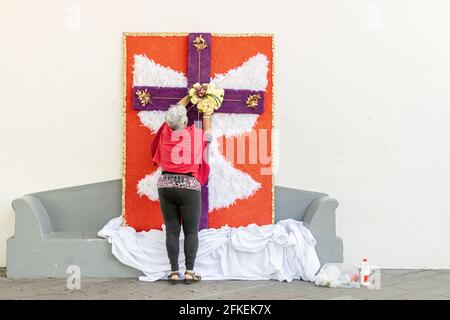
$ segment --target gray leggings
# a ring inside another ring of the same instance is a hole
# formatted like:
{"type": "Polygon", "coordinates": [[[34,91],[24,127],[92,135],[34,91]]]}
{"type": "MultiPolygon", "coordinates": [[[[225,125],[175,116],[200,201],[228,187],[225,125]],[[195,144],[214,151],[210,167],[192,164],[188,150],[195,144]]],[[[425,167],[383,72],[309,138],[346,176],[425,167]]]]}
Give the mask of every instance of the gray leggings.
{"type": "Polygon", "coordinates": [[[179,249],[179,237],[182,223],[185,239],[184,240],[184,251],[186,259],[185,264],[187,270],[193,270],[198,247],[198,231],[200,219],[201,205],[201,198],[200,191],[182,188],[158,188],[158,193],[162,212],[166,229],[166,246],[171,266],[171,271],[179,271],[178,263],[179,249]]]}

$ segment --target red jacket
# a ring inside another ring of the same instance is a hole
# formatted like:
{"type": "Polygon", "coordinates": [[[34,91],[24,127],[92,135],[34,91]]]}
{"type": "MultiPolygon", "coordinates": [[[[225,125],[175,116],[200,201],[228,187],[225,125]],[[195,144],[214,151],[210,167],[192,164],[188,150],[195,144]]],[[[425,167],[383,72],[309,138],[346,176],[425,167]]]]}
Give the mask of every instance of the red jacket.
{"type": "Polygon", "coordinates": [[[207,161],[207,154],[206,149],[208,141],[204,138],[203,130],[195,127],[194,124],[183,129],[173,130],[164,122],[156,134],[152,142],[151,149],[154,164],[160,166],[162,170],[179,173],[190,173],[203,185],[207,180],[210,171],[210,167],[207,161]]]}

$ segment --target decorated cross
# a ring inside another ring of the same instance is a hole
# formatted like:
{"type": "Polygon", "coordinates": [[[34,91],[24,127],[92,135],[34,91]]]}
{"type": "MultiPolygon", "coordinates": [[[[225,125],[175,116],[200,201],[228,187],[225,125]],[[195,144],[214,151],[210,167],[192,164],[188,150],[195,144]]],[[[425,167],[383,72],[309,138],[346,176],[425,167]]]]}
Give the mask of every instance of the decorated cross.
{"type": "MultiPolygon", "coordinates": [[[[188,88],[172,87],[133,86],[133,108],[138,111],[147,110],[166,110],[172,105],[187,95],[189,89],[196,83],[209,83],[211,78],[210,72],[211,62],[211,47],[212,43],[211,34],[207,33],[190,33],[188,36],[188,88]]],[[[262,114],[264,106],[264,91],[225,89],[224,98],[220,108],[215,112],[226,113],[239,113],[262,114]]],[[[200,223],[200,229],[208,228],[208,182],[202,188],[201,192],[202,202],[202,209],[200,223]]],[[[190,108],[188,103],[188,124],[192,124],[195,120],[199,119],[199,112],[196,107],[190,108]]]]}

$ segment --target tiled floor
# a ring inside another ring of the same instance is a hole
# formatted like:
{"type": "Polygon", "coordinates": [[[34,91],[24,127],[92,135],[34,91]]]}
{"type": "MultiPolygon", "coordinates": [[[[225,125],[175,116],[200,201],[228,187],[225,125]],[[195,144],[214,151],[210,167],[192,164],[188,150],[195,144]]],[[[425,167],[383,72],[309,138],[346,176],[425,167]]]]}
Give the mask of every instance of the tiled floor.
{"type": "Polygon", "coordinates": [[[386,269],[381,272],[381,289],[337,289],[317,287],[311,282],[295,281],[290,283],[273,281],[206,281],[188,286],[183,284],[172,286],[165,281],[160,281],[153,283],[141,282],[136,279],[100,279],[86,278],[81,280],[81,288],[77,290],[67,290],[66,279],[33,279],[13,280],[6,278],[4,270],[0,269],[0,299],[341,299],[345,300],[350,299],[450,299],[450,270],[402,270],[386,269]]]}

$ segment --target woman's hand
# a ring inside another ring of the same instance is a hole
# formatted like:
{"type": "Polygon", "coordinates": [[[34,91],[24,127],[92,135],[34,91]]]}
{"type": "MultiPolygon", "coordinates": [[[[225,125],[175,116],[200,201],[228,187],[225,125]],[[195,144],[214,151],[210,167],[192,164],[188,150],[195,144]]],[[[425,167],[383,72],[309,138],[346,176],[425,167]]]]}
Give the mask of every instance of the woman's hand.
{"type": "Polygon", "coordinates": [[[204,110],[203,115],[203,129],[208,132],[209,131],[210,131],[212,127],[211,124],[211,116],[214,110],[211,108],[206,109],[208,110],[204,110]]]}
{"type": "Polygon", "coordinates": [[[203,117],[209,117],[213,114],[214,110],[214,109],[210,107],[210,108],[205,109],[203,112],[203,117]]]}

